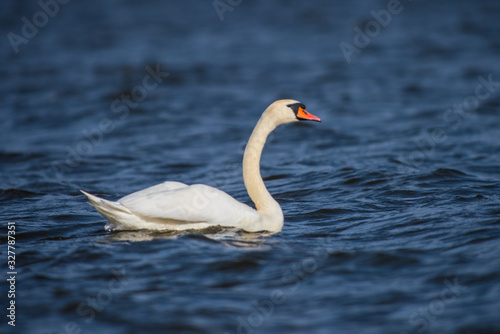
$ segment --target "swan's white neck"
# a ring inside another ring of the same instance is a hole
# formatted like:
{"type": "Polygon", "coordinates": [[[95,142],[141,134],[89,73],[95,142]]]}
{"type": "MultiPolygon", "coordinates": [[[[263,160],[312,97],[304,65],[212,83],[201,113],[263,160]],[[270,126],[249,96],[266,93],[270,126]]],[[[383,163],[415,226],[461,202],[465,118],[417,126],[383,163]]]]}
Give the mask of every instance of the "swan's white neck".
{"type": "Polygon", "coordinates": [[[254,203],[258,212],[263,215],[263,219],[267,220],[266,224],[272,224],[278,230],[282,229],[284,218],[281,208],[268,191],[264,183],[260,173],[260,159],[264,145],[268,136],[280,123],[270,114],[267,109],[259,120],[252,133],[245,149],[243,160],[243,177],[245,186],[250,197],[254,203]]]}

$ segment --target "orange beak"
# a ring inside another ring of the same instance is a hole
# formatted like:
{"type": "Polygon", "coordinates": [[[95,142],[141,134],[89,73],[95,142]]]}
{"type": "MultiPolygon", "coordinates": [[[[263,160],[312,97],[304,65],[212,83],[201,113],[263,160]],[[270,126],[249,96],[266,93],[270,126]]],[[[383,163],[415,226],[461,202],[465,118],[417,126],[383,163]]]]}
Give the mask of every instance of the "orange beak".
{"type": "Polygon", "coordinates": [[[316,116],[311,114],[301,107],[299,107],[297,114],[298,115],[296,115],[299,120],[307,120],[321,122],[321,120],[320,118],[316,116]]]}

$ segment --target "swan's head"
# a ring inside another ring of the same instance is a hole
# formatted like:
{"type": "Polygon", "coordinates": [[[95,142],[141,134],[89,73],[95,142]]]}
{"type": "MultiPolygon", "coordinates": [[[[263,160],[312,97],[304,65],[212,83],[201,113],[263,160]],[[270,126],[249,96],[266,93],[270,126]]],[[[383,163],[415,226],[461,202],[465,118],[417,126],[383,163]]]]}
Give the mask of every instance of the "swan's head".
{"type": "Polygon", "coordinates": [[[307,112],[305,105],[295,100],[287,99],[276,101],[270,105],[266,111],[266,114],[270,114],[276,120],[278,124],[282,124],[305,120],[321,122],[320,118],[307,112]]]}

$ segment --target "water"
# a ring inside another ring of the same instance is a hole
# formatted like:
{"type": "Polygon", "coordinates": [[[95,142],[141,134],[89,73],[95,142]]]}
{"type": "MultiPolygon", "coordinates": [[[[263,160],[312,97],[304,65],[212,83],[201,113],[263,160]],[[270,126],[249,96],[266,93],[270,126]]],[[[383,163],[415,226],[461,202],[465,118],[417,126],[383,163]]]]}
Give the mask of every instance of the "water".
{"type": "Polygon", "coordinates": [[[23,17],[31,21],[41,7],[36,1],[8,1],[2,9],[1,87],[2,95],[0,132],[2,251],[2,332],[29,333],[499,333],[500,284],[499,108],[500,4],[495,1],[470,2],[462,1],[403,1],[387,19],[388,2],[358,1],[347,2],[245,1],[219,17],[210,1],[142,2],[103,1],[93,4],[73,1],[63,5],[15,52],[7,37],[10,31],[22,35],[23,17]],[[242,151],[254,125],[266,106],[278,98],[293,98],[305,103],[310,112],[324,119],[320,124],[298,124],[280,127],[265,146],[261,170],[269,189],[282,206],[286,218],[283,231],[273,236],[220,229],[189,233],[105,232],[105,220],[87,204],[79,188],[111,200],[166,180],[208,184],[224,190],[245,203],[249,203],[241,178],[242,151]],[[6,242],[7,222],[16,223],[16,327],[7,325],[6,242]],[[341,42],[354,46],[357,38],[358,48],[347,61],[339,46],[341,42]],[[363,39],[352,28],[367,26],[373,30],[363,39]],[[371,10],[387,25],[376,30],[371,10]]]}

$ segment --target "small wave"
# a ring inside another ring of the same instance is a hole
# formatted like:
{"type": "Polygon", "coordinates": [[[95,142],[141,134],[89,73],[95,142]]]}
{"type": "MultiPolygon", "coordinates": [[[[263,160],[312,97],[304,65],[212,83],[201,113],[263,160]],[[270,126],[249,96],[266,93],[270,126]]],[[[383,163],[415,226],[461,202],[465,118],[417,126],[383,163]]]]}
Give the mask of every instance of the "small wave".
{"type": "Polygon", "coordinates": [[[5,190],[0,190],[0,200],[1,200],[22,199],[27,198],[38,196],[41,194],[21,189],[7,189],[5,190]]]}
{"type": "Polygon", "coordinates": [[[469,175],[461,171],[455,169],[443,168],[439,168],[428,174],[421,176],[420,176],[416,179],[421,180],[444,180],[442,179],[451,180],[464,179],[464,177],[469,176],[469,175]]]}

